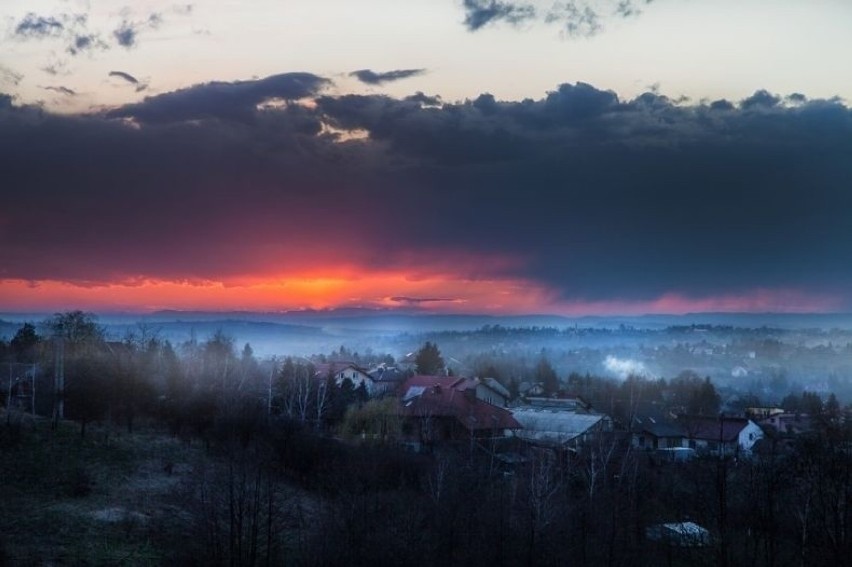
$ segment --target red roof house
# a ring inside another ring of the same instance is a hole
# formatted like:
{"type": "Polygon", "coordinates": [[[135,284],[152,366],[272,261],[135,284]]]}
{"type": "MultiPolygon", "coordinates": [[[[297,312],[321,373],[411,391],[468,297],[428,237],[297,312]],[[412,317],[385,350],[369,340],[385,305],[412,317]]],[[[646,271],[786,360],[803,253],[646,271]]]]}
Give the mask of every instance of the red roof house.
{"type": "Polygon", "coordinates": [[[477,398],[475,389],[464,379],[450,377],[417,375],[404,382],[400,404],[400,414],[406,423],[404,427],[410,435],[424,442],[451,440],[466,440],[472,437],[492,437],[504,435],[506,430],[522,428],[508,410],[491,404],[477,398]]]}

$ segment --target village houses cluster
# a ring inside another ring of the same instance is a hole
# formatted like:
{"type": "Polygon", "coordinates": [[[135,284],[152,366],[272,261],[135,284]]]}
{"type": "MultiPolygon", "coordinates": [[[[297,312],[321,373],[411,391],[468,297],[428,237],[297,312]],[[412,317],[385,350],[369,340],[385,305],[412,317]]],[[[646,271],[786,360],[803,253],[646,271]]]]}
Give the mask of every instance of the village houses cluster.
{"type": "Polygon", "coordinates": [[[439,375],[414,375],[402,364],[395,366],[382,364],[368,370],[347,361],[316,365],[316,378],[331,376],[339,387],[348,379],[354,387],[362,387],[370,398],[391,397],[397,400],[396,413],[403,423],[400,440],[419,451],[454,442],[487,441],[488,447],[515,447],[521,445],[556,452],[577,452],[590,443],[606,438],[622,448],[644,450],[653,460],[678,462],[688,460],[700,454],[720,455],[737,458],[748,458],[759,452],[768,428],[787,437],[810,431],[811,425],[808,415],[788,413],[776,407],[747,408],[738,415],[687,415],[670,409],[637,406],[630,414],[628,423],[619,422],[577,395],[563,392],[547,396],[540,384],[522,384],[520,395],[513,399],[509,391],[496,379],[489,377],[463,377],[439,375]]]}

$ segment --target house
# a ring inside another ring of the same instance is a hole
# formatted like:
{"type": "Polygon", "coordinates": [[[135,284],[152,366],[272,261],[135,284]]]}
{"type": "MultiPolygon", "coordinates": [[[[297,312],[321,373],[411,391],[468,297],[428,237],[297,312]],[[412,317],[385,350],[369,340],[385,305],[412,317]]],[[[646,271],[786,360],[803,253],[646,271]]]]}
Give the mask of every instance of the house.
{"type": "Polygon", "coordinates": [[[589,440],[598,433],[611,431],[612,425],[610,418],[605,415],[536,407],[520,407],[512,410],[512,415],[523,428],[513,432],[516,437],[532,444],[550,447],[574,448],[589,440]]]}
{"type": "Polygon", "coordinates": [[[472,390],[476,398],[480,400],[499,407],[506,407],[510,398],[510,393],[496,380],[492,378],[462,378],[455,381],[452,387],[458,388],[463,391],[472,390]]]}
{"type": "Polygon", "coordinates": [[[396,366],[402,373],[412,372],[412,373],[416,371],[417,365],[416,359],[417,357],[417,352],[410,352],[398,358],[396,362],[396,366]]]}
{"type": "Polygon", "coordinates": [[[319,379],[326,378],[330,376],[334,379],[336,385],[341,386],[346,379],[350,380],[355,389],[363,385],[370,396],[374,395],[376,383],[372,376],[364,369],[350,362],[333,362],[331,363],[316,364],[315,369],[315,377],[319,379]]]}
{"type": "Polygon", "coordinates": [[[679,421],[686,433],[689,447],[698,450],[705,450],[717,454],[721,453],[726,455],[743,454],[749,454],[755,443],[764,436],[763,430],[755,423],[749,419],[736,417],[726,417],[682,416],[679,421]]]}
{"type": "Polygon", "coordinates": [[[403,395],[400,401],[399,414],[403,421],[403,432],[422,443],[431,443],[443,441],[456,441],[500,437],[504,436],[506,431],[517,429],[521,426],[508,410],[481,400],[476,397],[476,389],[468,386],[465,379],[450,377],[417,375],[408,379],[402,386],[403,395]]]}
{"type": "Polygon", "coordinates": [[[556,397],[527,396],[526,402],[529,406],[536,407],[555,409],[566,411],[591,412],[592,408],[591,404],[578,395],[570,394],[562,394],[556,397]]]}
{"type": "Polygon", "coordinates": [[[777,407],[745,407],[745,415],[749,418],[759,422],[773,416],[784,414],[784,410],[777,407]]]}
{"type": "MultiPolygon", "coordinates": [[[[492,377],[487,377],[479,379],[482,384],[492,392],[487,395],[492,396],[496,394],[499,398],[500,404],[489,401],[493,405],[500,405],[505,408],[511,400],[512,396],[508,389],[501,384],[498,380],[492,377]]],[[[483,400],[488,401],[483,393],[483,400]]],[[[498,401],[496,397],[494,401],[498,401]]]]}
{"type": "Polygon", "coordinates": [[[526,397],[530,397],[543,396],[545,392],[543,384],[539,382],[539,383],[522,382],[519,386],[519,392],[522,396],[526,397]]]}
{"type": "Polygon", "coordinates": [[[631,445],[636,448],[652,450],[686,447],[688,445],[686,432],[682,426],[659,417],[643,416],[634,416],[631,428],[631,445]]]}
{"type": "Polygon", "coordinates": [[[405,379],[407,375],[397,367],[383,363],[368,370],[367,373],[372,377],[374,384],[372,396],[381,396],[387,394],[396,392],[405,379]]]}
{"type": "Polygon", "coordinates": [[[758,423],[763,427],[770,427],[782,435],[790,435],[794,436],[806,433],[812,430],[812,422],[809,414],[793,413],[777,413],[763,419],[758,423]]]}

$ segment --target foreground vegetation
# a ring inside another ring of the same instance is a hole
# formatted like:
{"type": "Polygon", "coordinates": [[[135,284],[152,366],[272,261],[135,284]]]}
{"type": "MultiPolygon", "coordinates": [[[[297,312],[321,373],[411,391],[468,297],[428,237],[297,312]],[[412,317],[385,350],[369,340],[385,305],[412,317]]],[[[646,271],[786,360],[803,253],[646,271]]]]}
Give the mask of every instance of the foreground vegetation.
{"type": "MultiPolygon", "coordinates": [[[[29,329],[16,336],[16,362],[61,360],[66,384],[64,396],[51,391],[47,372],[38,391],[51,393],[38,418],[12,406],[0,413],[0,564],[25,565],[609,565],[843,565],[852,550],[852,432],[841,408],[812,397],[797,400],[816,416],[814,431],[794,439],[770,435],[764,451],[753,459],[704,455],[685,463],[660,463],[630,445],[617,430],[575,450],[545,450],[506,440],[473,440],[433,446],[428,454],[406,452],[399,442],[393,399],[365,401],[357,389],[315,380],[310,363],[291,359],[276,367],[255,360],[248,346],[239,355],[231,340],[222,335],[176,348],[145,333],[117,344],[105,341],[90,316],[75,313],[58,316],[52,323],[62,341],[33,338],[29,329]],[[708,529],[712,537],[704,546],[663,546],[646,538],[646,529],[662,522],[692,521],[708,529]],[[65,420],[52,410],[59,399],[65,404],[65,420]]],[[[668,382],[629,379],[620,385],[576,375],[563,381],[543,362],[535,370],[554,389],[565,383],[614,410],[625,393],[655,399],[669,393],[674,401],[701,411],[718,411],[719,400],[709,381],[694,377],[668,382]]]]}
{"type": "Polygon", "coordinates": [[[0,430],[0,471],[5,485],[0,507],[0,563],[16,565],[436,565],[663,565],[842,565],[852,548],[852,457],[847,430],[836,429],[789,444],[777,442],[771,453],[749,461],[703,457],[687,463],[661,464],[611,438],[603,438],[580,452],[559,453],[506,447],[502,454],[520,455],[513,464],[495,458],[485,445],[464,443],[437,448],[429,455],[407,453],[393,445],[375,442],[352,444],[325,437],[294,422],[259,420],[248,414],[220,418],[203,437],[179,439],[152,423],[141,424],[133,433],[105,425],[92,428],[84,439],[68,422],[52,428],[50,422],[5,415],[0,430]],[[713,538],[707,547],[666,547],[647,540],[644,530],[655,523],[688,520],[709,528],[713,538]]]}

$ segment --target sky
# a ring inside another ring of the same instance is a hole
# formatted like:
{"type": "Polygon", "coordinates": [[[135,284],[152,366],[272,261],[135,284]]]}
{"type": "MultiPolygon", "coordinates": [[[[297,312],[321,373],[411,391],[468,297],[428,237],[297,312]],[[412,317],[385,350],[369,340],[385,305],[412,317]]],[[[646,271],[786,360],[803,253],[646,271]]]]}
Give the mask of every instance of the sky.
{"type": "Polygon", "coordinates": [[[844,0],[525,0],[352,0],[152,1],[3,0],[0,14],[0,311],[292,310],[349,307],[456,313],[642,314],[719,311],[844,312],[852,311],[852,112],[852,4],[844,0]]]}

